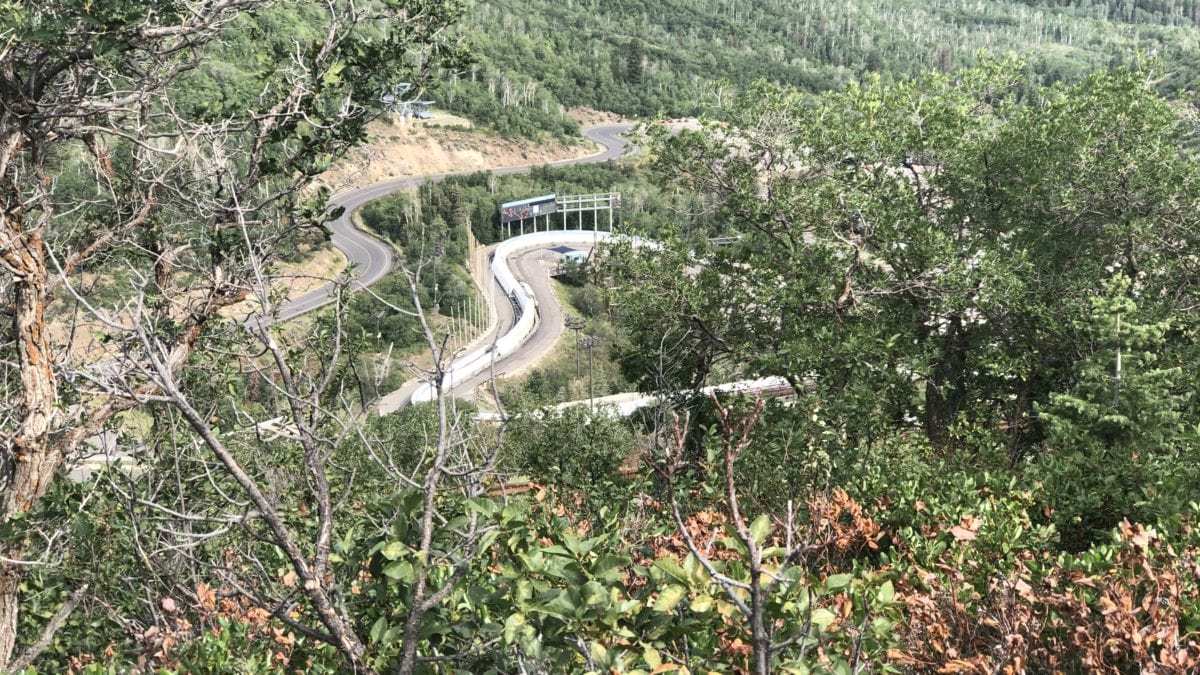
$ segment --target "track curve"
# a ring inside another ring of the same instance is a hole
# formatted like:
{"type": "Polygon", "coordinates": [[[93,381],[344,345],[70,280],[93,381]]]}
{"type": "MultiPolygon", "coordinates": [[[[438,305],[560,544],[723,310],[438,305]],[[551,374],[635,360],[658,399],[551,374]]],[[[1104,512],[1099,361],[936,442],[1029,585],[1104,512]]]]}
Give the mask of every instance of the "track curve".
{"type": "MultiPolygon", "coordinates": [[[[489,344],[481,345],[473,351],[454,359],[447,366],[442,382],[441,391],[453,392],[455,388],[517,353],[536,330],[540,321],[539,303],[558,302],[551,291],[539,300],[525,281],[517,276],[510,265],[510,258],[521,252],[563,244],[594,246],[601,242],[619,239],[628,241],[637,246],[649,246],[657,248],[658,244],[639,238],[599,231],[581,230],[554,230],[533,233],[507,239],[496,247],[491,271],[500,289],[515,302],[519,310],[519,317],[511,327],[489,344]]],[[[411,395],[410,402],[415,403],[433,401],[440,391],[432,382],[425,382],[411,395]]],[[[555,319],[555,327],[562,319],[555,319]]]]}
{"type": "MultiPolygon", "coordinates": [[[[341,216],[329,222],[332,233],[331,244],[342,252],[356,269],[353,290],[360,290],[377,282],[392,270],[395,259],[389,244],[357,228],[351,220],[352,213],[367,203],[405,189],[416,187],[427,181],[439,181],[451,176],[473,173],[468,171],[415,176],[381,182],[335,195],[330,201],[331,206],[344,208],[341,216]]],[[[600,145],[602,150],[589,156],[550,162],[549,166],[564,166],[602,162],[618,158],[625,154],[630,144],[620,135],[633,128],[633,124],[617,124],[583,128],[582,135],[600,145]]],[[[276,321],[287,321],[326,305],[332,301],[331,293],[335,284],[330,282],[297,298],[287,301],[280,306],[276,321]]],[[[494,168],[490,172],[499,175],[527,173],[540,163],[494,168]]]]}

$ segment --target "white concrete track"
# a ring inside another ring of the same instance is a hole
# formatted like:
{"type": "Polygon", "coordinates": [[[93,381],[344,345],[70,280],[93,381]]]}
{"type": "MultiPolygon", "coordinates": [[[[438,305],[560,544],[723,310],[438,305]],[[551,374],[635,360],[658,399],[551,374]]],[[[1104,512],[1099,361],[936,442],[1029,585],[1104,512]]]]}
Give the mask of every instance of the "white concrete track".
{"type": "MultiPolygon", "coordinates": [[[[530,249],[547,248],[561,244],[585,246],[593,246],[600,242],[624,237],[607,232],[580,230],[558,230],[533,233],[508,239],[495,248],[492,272],[499,287],[513,302],[518,309],[519,317],[511,328],[492,343],[481,347],[452,361],[443,377],[442,391],[453,392],[459,385],[482,373],[492,370],[502,361],[519,351],[537,328],[539,315],[537,298],[528,284],[516,276],[510,265],[510,258],[530,249]]],[[[411,403],[432,401],[436,398],[437,390],[433,383],[423,383],[411,396],[411,403]]],[[[628,238],[635,245],[657,245],[638,238],[628,238]]],[[[552,292],[542,298],[542,302],[556,302],[552,292]]]]}
{"type": "MultiPolygon", "coordinates": [[[[533,271],[527,267],[521,269],[521,274],[515,273],[513,261],[524,258],[527,252],[559,245],[570,245],[592,248],[602,242],[620,239],[628,241],[635,247],[657,248],[661,245],[651,240],[599,231],[560,230],[533,233],[506,240],[495,248],[491,270],[500,291],[518,308],[519,316],[503,334],[452,361],[443,376],[442,391],[448,395],[470,396],[476,386],[510,367],[535,360],[553,347],[561,322],[560,312],[550,312],[557,299],[549,284],[534,284],[533,271]],[[533,343],[533,335],[543,331],[554,333],[550,338],[533,343]],[[543,316],[547,316],[552,325],[542,326],[543,316]]],[[[590,405],[612,416],[629,416],[639,409],[656,404],[661,400],[659,396],[633,392],[589,400],[574,401],[558,404],[558,409],[579,405],[590,405]]],[[[700,394],[778,395],[780,391],[791,393],[791,385],[782,377],[766,377],[727,383],[703,388],[700,394]]],[[[437,388],[431,382],[411,383],[380,402],[379,414],[388,414],[405,405],[433,401],[437,396],[437,388]]],[[[482,418],[491,419],[487,413],[482,418]]]]}

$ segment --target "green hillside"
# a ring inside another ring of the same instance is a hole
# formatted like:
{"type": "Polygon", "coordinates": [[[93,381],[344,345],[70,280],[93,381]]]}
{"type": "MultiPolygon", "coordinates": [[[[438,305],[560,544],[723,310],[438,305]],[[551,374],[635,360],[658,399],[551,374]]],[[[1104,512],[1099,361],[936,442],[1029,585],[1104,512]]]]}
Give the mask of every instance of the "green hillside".
{"type": "Polygon", "coordinates": [[[1079,78],[1085,74],[1134,61],[1141,55],[1161,58],[1170,74],[1163,87],[1176,91],[1192,81],[1200,3],[1155,1],[1066,2],[950,0],[852,0],[845,2],[763,0],[751,3],[728,0],[617,0],[605,1],[495,0],[469,3],[466,31],[480,62],[437,87],[436,98],[452,109],[485,120],[499,120],[499,127],[520,133],[532,127],[555,128],[549,121],[562,107],[585,106],[631,115],[690,115],[727,99],[733,89],[761,79],[811,92],[831,90],[872,70],[889,79],[911,76],[932,69],[953,70],[977,63],[979,53],[1015,52],[1029,62],[1029,86],[1079,78]]]}

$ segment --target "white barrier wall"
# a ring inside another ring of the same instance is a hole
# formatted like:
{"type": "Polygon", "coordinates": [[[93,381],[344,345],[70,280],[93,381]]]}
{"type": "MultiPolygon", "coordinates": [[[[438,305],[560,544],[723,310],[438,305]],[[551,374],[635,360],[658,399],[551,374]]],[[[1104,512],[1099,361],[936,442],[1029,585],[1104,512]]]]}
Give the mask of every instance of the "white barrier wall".
{"type": "MultiPolygon", "coordinates": [[[[515,276],[509,266],[509,258],[516,253],[545,246],[564,244],[589,245],[612,239],[625,239],[637,246],[658,247],[657,243],[635,237],[628,237],[601,231],[575,230],[559,230],[533,233],[511,238],[498,245],[494,253],[492,268],[496,281],[505,294],[515,298],[522,315],[513,328],[495,341],[494,345],[488,345],[454,360],[449,367],[443,382],[443,389],[449,393],[458,385],[490,368],[494,362],[498,362],[518,350],[535,330],[537,321],[536,302],[527,289],[515,276]]],[[[425,383],[415,391],[411,399],[412,403],[428,402],[436,399],[436,388],[430,383],[425,383]]]]}
{"type": "MultiPolygon", "coordinates": [[[[610,417],[629,417],[640,409],[658,404],[662,398],[656,394],[624,393],[605,397],[566,402],[553,407],[557,410],[561,411],[574,406],[590,405],[610,417]]],[[[700,394],[708,396],[714,393],[726,394],[749,395],[768,393],[782,389],[791,390],[791,384],[783,377],[771,376],[748,380],[744,380],[704,387],[699,390],[700,394]]]]}

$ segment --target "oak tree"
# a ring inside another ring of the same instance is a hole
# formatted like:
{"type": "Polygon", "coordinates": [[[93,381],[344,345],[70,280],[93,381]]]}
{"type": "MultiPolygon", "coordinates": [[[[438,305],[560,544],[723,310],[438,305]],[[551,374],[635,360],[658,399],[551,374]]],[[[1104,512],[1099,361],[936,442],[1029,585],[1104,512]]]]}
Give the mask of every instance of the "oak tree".
{"type": "MultiPolygon", "coordinates": [[[[264,320],[228,321],[220,313],[252,296],[267,315],[276,304],[268,277],[272,265],[308,231],[319,231],[328,192],[305,189],[315,175],[363,138],[381,87],[395,79],[419,81],[441,62],[459,56],[449,29],[458,11],[452,3],[431,0],[358,2],[278,3],[261,0],[176,0],[148,3],[119,0],[21,1],[0,5],[0,261],[6,275],[0,286],[7,329],[0,336],[0,378],[5,394],[0,412],[0,483],[5,539],[0,577],[0,670],[21,669],[35,658],[79,598],[73,596],[24,653],[16,655],[23,571],[59,559],[32,517],[66,461],[125,410],[157,404],[172,406],[267,521],[267,530],[286,555],[317,618],[318,632],[355,664],[363,648],[323,584],[331,525],[329,494],[312,433],[306,439],[309,491],[323,519],[311,554],[297,541],[213,428],[210,405],[180,383],[215,332],[256,340],[280,366],[275,379],[299,424],[329,383],[297,375],[264,320]],[[189,87],[230,36],[257,32],[259,51],[247,55],[228,95],[197,101],[189,87]],[[312,18],[311,32],[284,35],[262,32],[280,12],[312,18]]],[[[208,354],[204,367],[230,368],[208,354]]]]}

